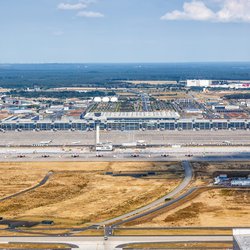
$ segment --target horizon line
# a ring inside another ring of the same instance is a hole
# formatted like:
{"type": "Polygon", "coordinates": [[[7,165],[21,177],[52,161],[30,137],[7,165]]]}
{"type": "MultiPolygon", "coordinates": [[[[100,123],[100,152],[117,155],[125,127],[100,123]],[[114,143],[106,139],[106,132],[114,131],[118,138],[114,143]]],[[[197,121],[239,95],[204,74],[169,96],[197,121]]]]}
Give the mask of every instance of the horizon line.
{"type": "Polygon", "coordinates": [[[29,65],[35,64],[33,65],[40,64],[173,64],[198,63],[250,63],[250,59],[249,61],[183,61],[165,62],[0,62],[0,65],[16,65],[31,64],[29,65]]]}

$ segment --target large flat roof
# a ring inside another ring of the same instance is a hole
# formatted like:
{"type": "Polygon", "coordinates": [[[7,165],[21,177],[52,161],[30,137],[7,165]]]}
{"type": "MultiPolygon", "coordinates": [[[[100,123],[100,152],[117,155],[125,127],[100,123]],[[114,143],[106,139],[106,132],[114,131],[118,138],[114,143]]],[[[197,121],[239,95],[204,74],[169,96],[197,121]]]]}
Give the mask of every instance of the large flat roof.
{"type": "Polygon", "coordinates": [[[233,234],[234,238],[237,242],[239,247],[241,247],[239,248],[243,250],[246,249],[250,249],[250,229],[248,228],[243,228],[241,229],[233,229],[233,234]]]}
{"type": "Polygon", "coordinates": [[[176,119],[180,118],[180,116],[177,112],[171,111],[159,111],[157,112],[105,112],[97,113],[91,112],[86,114],[85,117],[87,119],[99,119],[118,118],[122,119],[122,118],[126,119],[137,118],[161,118],[176,119]]]}

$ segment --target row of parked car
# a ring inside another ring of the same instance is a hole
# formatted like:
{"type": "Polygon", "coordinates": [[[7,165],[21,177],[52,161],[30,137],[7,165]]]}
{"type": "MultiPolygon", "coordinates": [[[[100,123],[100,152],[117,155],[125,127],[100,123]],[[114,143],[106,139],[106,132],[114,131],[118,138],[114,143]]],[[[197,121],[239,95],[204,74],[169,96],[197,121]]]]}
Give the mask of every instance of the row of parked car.
{"type": "MultiPolygon", "coordinates": [[[[21,154],[16,157],[18,158],[24,158],[27,156],[23,154],[21,154]]],[[[40,157],[44,158],[48,158],[51,156],[47,154],[45,154],[40,157]]],[[[76,158],[80,156],[78,154],[74,154],[70,156],[73,158],[76,158]]]]}

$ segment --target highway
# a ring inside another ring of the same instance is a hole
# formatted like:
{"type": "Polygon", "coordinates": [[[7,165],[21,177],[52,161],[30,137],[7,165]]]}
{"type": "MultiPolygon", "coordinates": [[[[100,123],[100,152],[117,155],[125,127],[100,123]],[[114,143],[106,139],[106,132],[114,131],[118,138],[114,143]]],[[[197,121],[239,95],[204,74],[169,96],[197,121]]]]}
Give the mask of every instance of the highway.
{"type": "Polygon", "coordinates": [[[102,222],[97,225],[105,225],[114,223],[118,221],[123,220],[129,217],[133,216],[137,217],[134,215],[140,214],[157,206],[165,202],[165,199],[172,198],[179,193],[184,189],[185,189],[190,182],[192,178],[192,168],[189,162],[185,161],[181,163],[185,171],[185,177],[178,187],[177,187],[171,192],[162,197],[163,198],[158,199],[151,203],[145,206],[130,212],[122,215],[118,217],[110,219],[102,222]]]}
{"type": "Polygon", "coordinates": [[[8,243],[12,242],[25,243],[64,243],[74,245],[80,249],[87,250],[122,250],[123,244],[136,243],[147,243],[175,242],[228,242],[232,241],[232,236],[149,236],[111,237],[107,241],[102,237],[29,237],[23,236],[25,237],[0,237],[0,243],[8,243]]]}

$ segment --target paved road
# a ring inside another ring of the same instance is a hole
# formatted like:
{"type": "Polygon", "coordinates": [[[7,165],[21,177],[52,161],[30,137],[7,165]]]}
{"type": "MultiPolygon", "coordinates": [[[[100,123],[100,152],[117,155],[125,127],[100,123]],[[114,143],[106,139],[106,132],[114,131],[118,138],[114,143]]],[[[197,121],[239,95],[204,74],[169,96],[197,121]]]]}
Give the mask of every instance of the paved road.
{"type": "Polygon", "coordinates": [[[10,195],[0,199],[0,202],[3,202],[4,201],[20,195],[24,194],[28,192],[36,189],[43,185],[48,181],[50,177],[53,173],[54,172],[48,172],[44,178],[37,184],[36,185],[26,189],[18,192],[14,194],[10,195]]]}
{"type": "MultiPolygon", "coordinates": [[[[186,192],[182,194],[176,198],[166,202],[163,202],[157,206],[151,208],[143,212],[130,217],[128,217],[125,219],[114,223],[112,226],[115,227],[119,226],[125,223],[130,222],[143,217],[151,214],[158,211],[175,203],[183,199],[188,196],[196,190],[198,188],[191,188],[186,192]]],[[[185,185],[179,192],[187,186],[189,182],[186,182],[186,186],[185,183],[185,179],[183,182],[184,186],[185,185]]],[[[171,198],[174,196],[168,195],[170,196],[166,196],[166,200],[167,198],[171,198]]],[[[179,188],[178,186],[177,190],[179,188]]],[[[176,195],[178,193],[177,191],[176,195]]]]}
{"type": "Polygon", "coordinates": [[[122,220],[140,213],[144,212],[157,206],[166,201],[164,200],[173,197],[183,190],[190,182],[192,178],[192,168],[189,162],[187,161],[182,162],[182,164],[185,171],[185,177],[179,186],[177,187],[171,192],[159,199],[145,206],[130,212],[122,215],[118,217],[107,220],[101,223],[98,224],[100,225],[111,224],[117,221],[122,220]]]}
{"type": "Polygon", "coordinates": [[[35,243],[65,243],[69,244],[76,245],[81,249],[86,250],[116,250],[121,249],[124,244],[134,243],[161,242],[194,242],[192,241],[199,242],[228,242],[232,241],[232,236],[147,236],[143,237],[139,236],[131,237],[110,237],[108,240],[104,241],[103,237],[0,237],[0,243],[18,242],[26,243],[24,242],[35,243]]]}

